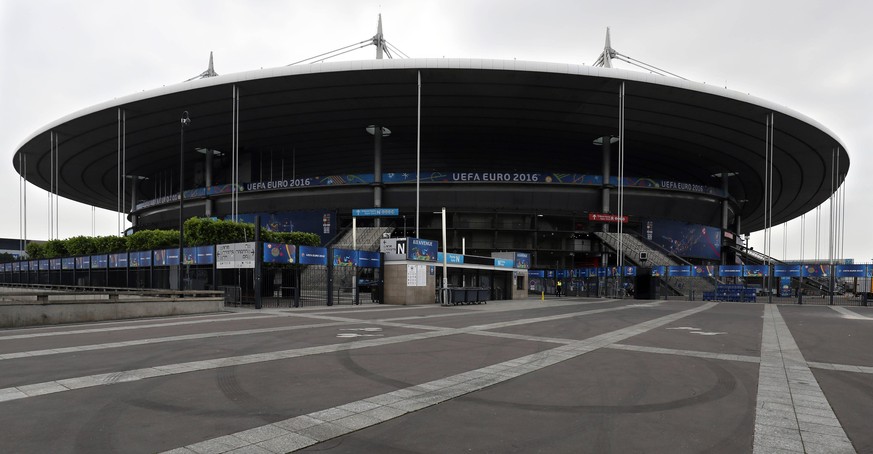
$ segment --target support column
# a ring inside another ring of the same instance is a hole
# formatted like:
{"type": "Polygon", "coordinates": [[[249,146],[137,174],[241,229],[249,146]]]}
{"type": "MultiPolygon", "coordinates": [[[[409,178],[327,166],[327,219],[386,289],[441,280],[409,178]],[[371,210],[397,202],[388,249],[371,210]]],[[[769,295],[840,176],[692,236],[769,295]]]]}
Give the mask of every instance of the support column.
{"type": "MultiPolygon", "coordinates": [[[[374,140],[374,201],[373,205],[376,209],[381,207],[382,197],[382,145],[383,129],[381,125],[375,125],[373,130],[374,140]]],[[[374,217],[374,227],[380,227],[380,217],[374,217]]]]}
{"type": "MultiPolygon", "coordinates": [[[[602,174],[603,178],[602,187],[602,213],[609,213],[610,209],[610,171],[611,149],[610,144],[611,140],[611,136],[605,136],[601,138],[602,142],[602,174]]],[[[609,232],[609,227],[608,223],[603,223],[603,232],[609,232]]]]}
{"type": "Polygon", "coordinates": [[[209,187],[212,186],[213,158],[214,151],[210,149],[205,152],[205,185],[207,189],[207,194],[205,204],[205,216],[208,218],[213,216],[213,201],[208,194],[209,187]]]}

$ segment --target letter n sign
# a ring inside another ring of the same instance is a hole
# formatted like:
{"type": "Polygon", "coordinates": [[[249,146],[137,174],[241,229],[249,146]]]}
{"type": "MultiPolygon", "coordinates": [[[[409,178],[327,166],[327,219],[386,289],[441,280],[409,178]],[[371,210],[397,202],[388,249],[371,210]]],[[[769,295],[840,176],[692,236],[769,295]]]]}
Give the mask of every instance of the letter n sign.
{"type": "Polygon", "coordinates": [[[407,249],[407,241],[405,240],[400,240],[396,241],[395,254],[400,255],[405,257],[407,253],[406,251],[407,249]]]}

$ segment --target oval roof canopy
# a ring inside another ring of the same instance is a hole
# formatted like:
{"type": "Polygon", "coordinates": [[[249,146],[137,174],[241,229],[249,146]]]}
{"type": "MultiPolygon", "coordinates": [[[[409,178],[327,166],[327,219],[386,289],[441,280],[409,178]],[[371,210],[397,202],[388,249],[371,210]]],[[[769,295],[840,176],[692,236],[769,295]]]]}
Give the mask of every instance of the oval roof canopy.
{"type": "Polygon", "coordinates": [[[600,147],[592,142],[600,136],[618,136],[619,86],[625,82],[624,175],[720,187],[718,174],[730,173],[729,192],[740,208],[744,231],[764,229],[764,187],[770,177],[766,171],[767,116],[773,112],[772,225],[798,217],[824,202],[844,179],[850,165],[847,151],[836,136],[820,124],[790,109],[741,93],[692,82],[624,70],[564,64],[470,59],[412,59],[355,61],[285,67],[211,77],[132,95],[85,109],[51,123],[23,141],[12,161],[19,174],[19,155],[27,156],[27,181],[49,191],[51,184],[50,132],[58,135],[60,196],[114,211],[118,208],[119,149],[124,147],[124,174],[150,176],[178,170],[182,111],[189,112],[192,122],[185,130],[186,162],[201,159],[195,147],[230,152],[232,145],[232,87],[240,89],[239,146],[247,151],[295,150],[298,167],[314,175],[373,172],[373,138],[365,129],[373,124],[390,128],[392,136],[383,142],[383,171],[415,171],[418,72],[421,76],[421,170],[569,172],[599,174],[602,168],[600,147]],[[125,117],[122,135],[119,117],[125,117]]]}

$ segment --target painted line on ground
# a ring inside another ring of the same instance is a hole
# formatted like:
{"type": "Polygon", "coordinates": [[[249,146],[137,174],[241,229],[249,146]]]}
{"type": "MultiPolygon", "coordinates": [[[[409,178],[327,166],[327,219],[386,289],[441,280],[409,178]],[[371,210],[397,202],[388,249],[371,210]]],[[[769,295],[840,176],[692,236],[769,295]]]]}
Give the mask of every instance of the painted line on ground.
{"type": "Polygon", "coordinates": [[[219,454],[236,450],[249,452],[287,453],[341,436],[468,394],[585,354],[711,308],[716,303],[707,303],[700,306],[572,343],[500,363],[338,406],[207,440],[168,451],[163,454],[191,454],[207,452],[219,454]]]}

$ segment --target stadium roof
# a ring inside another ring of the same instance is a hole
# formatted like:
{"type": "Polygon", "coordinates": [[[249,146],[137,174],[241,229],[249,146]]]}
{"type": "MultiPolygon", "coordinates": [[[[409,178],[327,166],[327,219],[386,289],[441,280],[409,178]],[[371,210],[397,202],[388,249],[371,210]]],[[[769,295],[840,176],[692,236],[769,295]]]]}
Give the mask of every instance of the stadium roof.
{"type": "MultiPolygon", "coordinates": [[[[27,155],[27,180],[48,191],[51,185],[50,130],[59,136],[60,196],[115,211],[117,206],[119,107],[125,111],[125,173],[146,176],[178,168],[181,112],[188,111],[193,122],[185,131],[186,149],[203,148],[231,151],[232,86],[240,87],[240,146],[248,150],[268,151],[295,148],[297,165],[316,175],[373,172],[372,139],[364,127],[375,124],[389,127],[393,135],[383,143],[383,171],[415,171],[417,84],[420,70],[422,87],[421,170],[440,167],[446,162],[457,171],[508,171],[601,173],[601,149],[591,143],[597,136],[618,135],[618,93],[621,82],[626,80],[625,175],[720,187],[716,173],[731,172],[730,193],[739,203],[744,231],[764,229],[764,208],[766,115],[775,112],[772,225],[798,217],[825,201],[845,177],[849,167],[848,153],[838,138],[825,127],[802,114],[758,98],[719,87],[633,71],[566,64],[474,59],[397,59],[322,63],[267,69],[217,76],[173,85],[120,98],[73,113],[34,132],[17,150],[12,162],[20,174],[19,154],[27,155]]],[[[193,152],[185,159],[192,162],[203,157],[193,152]]]]}

